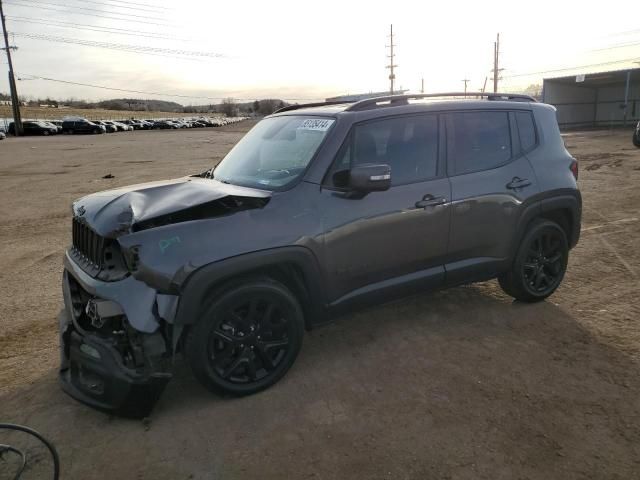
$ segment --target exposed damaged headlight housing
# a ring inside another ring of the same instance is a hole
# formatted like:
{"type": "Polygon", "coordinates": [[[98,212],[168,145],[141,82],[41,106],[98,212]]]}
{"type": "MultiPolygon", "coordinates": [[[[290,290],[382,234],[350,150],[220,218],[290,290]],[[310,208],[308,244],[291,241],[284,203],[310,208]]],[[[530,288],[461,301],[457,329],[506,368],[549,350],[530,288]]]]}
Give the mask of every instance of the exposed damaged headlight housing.
{"type": "Polygon", "coordinates": [[[138,270],[139,262],[139,257],[140,245],[136,245],[129,248],[122,248],[122,252],[124,261],[127,268],[130,273],[134,273],[138,270]]]}

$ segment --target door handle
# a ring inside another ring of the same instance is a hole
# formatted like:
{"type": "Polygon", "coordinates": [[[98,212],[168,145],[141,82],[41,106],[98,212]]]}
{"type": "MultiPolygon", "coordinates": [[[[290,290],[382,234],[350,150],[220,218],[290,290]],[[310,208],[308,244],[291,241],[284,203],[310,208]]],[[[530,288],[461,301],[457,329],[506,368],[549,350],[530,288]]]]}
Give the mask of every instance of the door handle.
{"type": "Polygon", "coordinates": [[[443,197],[435,197],[432,195],[428,194],[423,197],[423,199],[415,203],[415,208],[425,208],[435,206],[442,205],[446,203],[446,199],[443,197]]]}
{"type": "Polygon", "coordinates": [[[509,189],[515,190],[521,188],[531,185],[531,181],[527,179],[522,179],[516,176],[510,182],[506,184],[506,188],[509,189]]]}

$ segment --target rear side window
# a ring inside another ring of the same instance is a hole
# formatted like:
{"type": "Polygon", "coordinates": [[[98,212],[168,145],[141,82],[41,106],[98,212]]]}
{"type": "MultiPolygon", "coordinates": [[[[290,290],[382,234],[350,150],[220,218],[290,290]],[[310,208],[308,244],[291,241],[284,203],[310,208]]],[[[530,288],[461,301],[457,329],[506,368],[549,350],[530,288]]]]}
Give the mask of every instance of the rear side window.
{"type": "Polygon", "coordinates": [[[461,174],[475,171],[491,169],[509,161],[512,156],[512,148],[508,113],[499,111],[488,111],[484,112],[462,112],[450,114],[447,119],[447,137],[448,157],[453,167],[454,174],[461,174]]]}
{"type": "Polygon", "coordinates": [[[524,153],[530,150],[537,144],[536,132],[531,112],[516,112],[515,114],[519,135],[521,149],[524,153]]]}
{"type": "Polygon", "coordinates": [[[424,115],[420,116],[407,116],[378,120],[358,125],[353,130],[347,145],[343,149],[337,160],[333,170],[342,170],[358,164],[388,164],[391,169],[392,185],[401,185],[430,179],[437,175],[438,152],[438,120],[436,115],[424,115]]]}

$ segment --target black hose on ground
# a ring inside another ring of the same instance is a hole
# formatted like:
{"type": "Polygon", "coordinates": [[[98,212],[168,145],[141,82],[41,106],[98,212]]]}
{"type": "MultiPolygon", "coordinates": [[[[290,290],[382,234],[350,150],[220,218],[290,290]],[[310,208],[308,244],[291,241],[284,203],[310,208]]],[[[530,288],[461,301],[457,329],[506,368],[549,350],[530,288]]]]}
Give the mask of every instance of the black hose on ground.
{"type": "MultiPolygon", "coordinates": [[[[37,431],[28,427],[14,424],[0,423],[0,429],[5,429],[19,431],[32,435],[45,444],[52,456],[53,460],[53,467],[54,471],[53,480],[59,480],[60,466],[59,457],[54,445],[50,442],[37,431]]],[[[26,466],[26,455],[20,450],[14,447],[7,445],[0,445],[0,452],[9,451],[21,456],[22,460],[22,465],[15,476],[15,480],[19,480],[26,466]]]]}

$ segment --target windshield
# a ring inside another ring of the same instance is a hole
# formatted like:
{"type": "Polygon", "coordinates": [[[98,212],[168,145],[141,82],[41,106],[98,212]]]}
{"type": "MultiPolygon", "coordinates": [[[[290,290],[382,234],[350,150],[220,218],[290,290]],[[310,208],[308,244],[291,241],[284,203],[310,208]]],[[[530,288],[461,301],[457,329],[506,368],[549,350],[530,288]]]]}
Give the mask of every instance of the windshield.
{"type": "Polygon", "coordinates": [[[260,122],[241,139],[214,170],[213,177],[221,182],[264,189],[280,189],[296,180],[304,171],[335,121],[329,118],[294,116],[282,116],[266,119],[260,122]]]}

